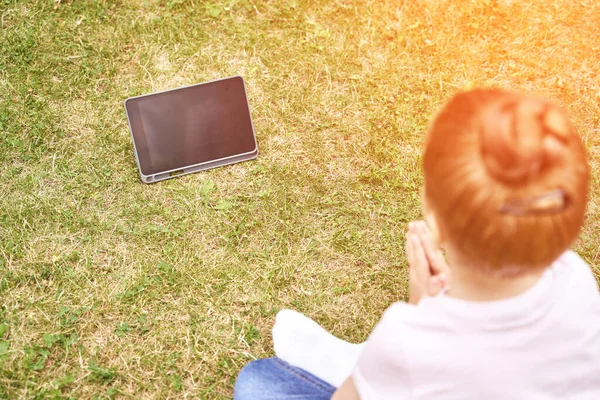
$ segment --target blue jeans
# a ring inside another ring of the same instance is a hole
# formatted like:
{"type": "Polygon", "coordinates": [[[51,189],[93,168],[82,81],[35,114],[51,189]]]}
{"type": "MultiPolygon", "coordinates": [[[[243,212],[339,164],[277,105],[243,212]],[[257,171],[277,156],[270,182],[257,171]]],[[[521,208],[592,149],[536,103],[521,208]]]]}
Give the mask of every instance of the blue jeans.
{"type": "Polygon", "coordinates": [[[242,369],[237,378],[234,391],[234,400],[326,400],[330,400],[336,388],[304,370],[293,366],[276,357],[252,361],[242,369]]]}

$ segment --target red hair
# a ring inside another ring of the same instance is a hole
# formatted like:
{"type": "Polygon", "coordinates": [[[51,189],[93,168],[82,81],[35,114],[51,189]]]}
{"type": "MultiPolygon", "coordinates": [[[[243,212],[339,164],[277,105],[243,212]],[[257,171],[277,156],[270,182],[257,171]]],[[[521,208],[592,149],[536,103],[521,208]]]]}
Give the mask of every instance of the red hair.
{"type": "Polygon", "coordinates": [[[570,246],[577,236],[583,223],[588,192],[589,174],[585,148],[578,134],[563,110],[549,101],[526,95],[490,89],[480,89],[457,94],[447,103],[433,120],[429,128],[424,151],[425,197],[428,207],[435,215],[441,232],[448,244],[471,264],[490,274],[501,276],[519,275],[531,268],[541,268],[549,265],[570,246]]]}

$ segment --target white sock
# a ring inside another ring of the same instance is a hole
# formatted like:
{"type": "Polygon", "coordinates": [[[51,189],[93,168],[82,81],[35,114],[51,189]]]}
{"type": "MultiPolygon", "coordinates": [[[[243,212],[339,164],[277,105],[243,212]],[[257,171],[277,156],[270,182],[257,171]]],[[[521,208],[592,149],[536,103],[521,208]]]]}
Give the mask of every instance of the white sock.
{"type": "Polygon", "coordinates": [[[292,365],[303,369],[336,387],[340,386],[350,375],[365,344],[355,344],[344,341],[332,335],[313,320],[295,311],[284,309],[277,314],[275,324],[273,328],[273,337],[274,349],[277,356],[292,365]]]}

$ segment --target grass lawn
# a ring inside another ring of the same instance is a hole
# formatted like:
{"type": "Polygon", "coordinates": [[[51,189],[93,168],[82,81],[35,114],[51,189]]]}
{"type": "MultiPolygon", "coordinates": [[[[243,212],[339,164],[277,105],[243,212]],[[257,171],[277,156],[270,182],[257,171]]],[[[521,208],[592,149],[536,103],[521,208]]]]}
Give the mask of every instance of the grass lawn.
{"type": "Polygon", "coordinates": [[[421,1],[385,0],[216,0],[208,2],[177,0],[0,0],[0,398],[231,398],[235,375],[248,360],[273,355],[270,332],[277,310],[290,307],[308,315],[345,340],[363,341],[390,302],[407,299],[407,273],[402,241],[408,221],[420,217],[420,148],[428,118],[444,100],[463,87],[496,86],[532,91],[555,98],[569,110],[586,141],[594,172],[587,223],[575,248],[600,275],[600,212],[598,208],[600,153],[600,4],[591,0],[425,0],[421,1]],[[259,159],[147,186],[139,180],[123,106],[126,97],[239,74],[246,79],[260,152],[259,159]]]}

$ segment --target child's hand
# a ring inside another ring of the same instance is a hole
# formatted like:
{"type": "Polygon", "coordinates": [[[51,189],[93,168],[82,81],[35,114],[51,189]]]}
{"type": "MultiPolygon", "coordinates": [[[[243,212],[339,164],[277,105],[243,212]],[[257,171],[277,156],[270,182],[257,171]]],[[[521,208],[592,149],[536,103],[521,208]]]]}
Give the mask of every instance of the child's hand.
{"type": "Polygon", "coordinates": [[[432,296],[437,295],[440,291],[448,286],[448,281],[449,269],[440,250],[435,244],[430,230],[424,221],[414,221],[409,224],[409,230],[406,235],[406,251],[410,269],[409,278],[409,303],[416,304],[425,296],[432,296]]]}

